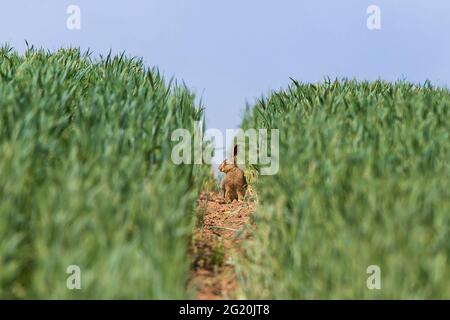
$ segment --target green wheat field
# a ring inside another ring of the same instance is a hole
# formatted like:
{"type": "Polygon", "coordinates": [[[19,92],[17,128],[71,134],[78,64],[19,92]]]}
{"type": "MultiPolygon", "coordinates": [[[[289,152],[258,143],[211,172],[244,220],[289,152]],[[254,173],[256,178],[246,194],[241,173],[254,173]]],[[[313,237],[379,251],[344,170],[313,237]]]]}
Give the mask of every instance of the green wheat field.
{"type": "MultiPolygon", "coordinates": [[[[165,79],[157,70],[145,67],[141,59],[111,54],[95,59],[77,49],[62,49],[55,52],[30,48],[22,55],[6,45],[0,49],[0,299],[66,299],[97,298],[180,299],[193,297],[185,287],[190,265],[188,246],[196,220],[196,200],[212,172],[207,165],[175,165],[171,160],[171,133],[178,128],[193,129],[196,121],[203,121],[203,107],[187,87],[165,79]],[[67,267],[74,264],[83,267],[83,290],[67,290],[67,267]]],[[[418,85],[402,82],[360,82],[349,80],[327,80],[316,84],[303,84],[293,80],[288,89],[275,92],[257,102],[243,117],[242,128],[280,129],[280,171],[274,176],[258,176],[253,186],[258,196],[258,206],[253,216],[256,227],[252,241],[246,242],[244,255],[237,263],[244,298],[291,299],[395,299],[450,299],[450,91],[427,83],[418,85]],[[367,268],[378,264],[382,273],[382,290],[367,290],[367,268]]],[[[258,166],[249,169],[257,173],[258,166]]]]}

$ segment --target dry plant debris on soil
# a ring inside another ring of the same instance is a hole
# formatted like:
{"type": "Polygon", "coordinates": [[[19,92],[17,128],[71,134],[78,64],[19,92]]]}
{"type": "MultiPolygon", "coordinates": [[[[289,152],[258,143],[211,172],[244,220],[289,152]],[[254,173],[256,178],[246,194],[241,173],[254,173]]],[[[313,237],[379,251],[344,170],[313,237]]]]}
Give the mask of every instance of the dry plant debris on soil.
{"type": "Polygon", "coordinates": [[[236,258],[241,254],[241,243],[250,238],[250,217],[256,207],[254,202],[248,201],[225,203],[221,194],[214,192],[202,193],[198,201],[197,213],[199,217],[197,227],[193,235],[191,248],[192,266],[192,273],[187,286],[195,292],[196,299],[234,299],[239,298],[239,287],[235,267],[236,258]]]}

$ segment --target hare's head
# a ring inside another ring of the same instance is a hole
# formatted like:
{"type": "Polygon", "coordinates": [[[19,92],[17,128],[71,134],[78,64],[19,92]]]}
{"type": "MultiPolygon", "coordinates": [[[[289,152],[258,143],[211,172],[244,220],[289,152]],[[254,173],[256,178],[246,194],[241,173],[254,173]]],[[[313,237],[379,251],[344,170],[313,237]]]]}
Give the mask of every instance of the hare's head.
{"type": "Polygon", "coordinates": [[[219,165],[219,171],[226,173],[233,169],[235,167],[236,167],[235,163],[233,161],[226,159],[219,165]]]}
{"type": "Polygon", "coordinates": [[[219,171],[226,173],[233,169],[233,168],[237,167],[236,161],[237,153],[237,145],[235,145],[233,151],[233,155],[231,159],[227,159],[222,162],[219,166],[219,171]]]}

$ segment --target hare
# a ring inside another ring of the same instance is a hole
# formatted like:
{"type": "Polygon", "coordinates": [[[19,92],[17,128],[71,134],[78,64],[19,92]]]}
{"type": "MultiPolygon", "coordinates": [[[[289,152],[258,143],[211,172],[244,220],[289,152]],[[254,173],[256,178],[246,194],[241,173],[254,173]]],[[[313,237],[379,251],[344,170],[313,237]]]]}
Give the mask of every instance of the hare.
{"type": "Polygon", "coordinates": [[[221,187],[222,185],[223,196],[226,202],[231,202],[234,200],[242,201],[245,195],[247,187],[247,182],[243,171],[237,165],[236,156],[237,158],[237,145],[234,145],[233,156],[231,160],[226,159],[221,163],[218,170],[225,173],[225,177],[222,182],[221,187]]]}

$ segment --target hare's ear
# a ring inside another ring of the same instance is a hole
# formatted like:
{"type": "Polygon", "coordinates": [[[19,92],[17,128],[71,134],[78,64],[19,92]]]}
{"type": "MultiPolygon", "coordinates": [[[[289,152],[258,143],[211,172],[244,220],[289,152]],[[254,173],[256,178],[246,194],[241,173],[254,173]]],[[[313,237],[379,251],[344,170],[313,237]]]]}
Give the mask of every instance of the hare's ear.
{"type": "Polygon", "coordinates": [[[233,149],[233,155],[232,160],[233,158],[233,162],[236,166],[237,162],[237,157],[238,149],[238,145],[235,145],[233,149]]]}

